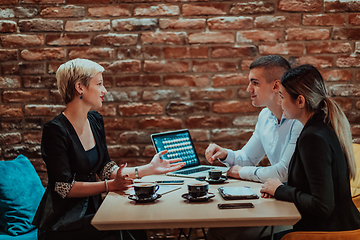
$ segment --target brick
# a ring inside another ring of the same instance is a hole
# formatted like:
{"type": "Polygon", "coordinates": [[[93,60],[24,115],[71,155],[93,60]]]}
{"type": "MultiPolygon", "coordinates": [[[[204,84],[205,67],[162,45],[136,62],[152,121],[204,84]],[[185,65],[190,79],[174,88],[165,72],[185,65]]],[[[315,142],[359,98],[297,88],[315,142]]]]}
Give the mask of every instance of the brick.
{"type": "Polygon", "coordinates": [[[127,16],[131,16],[131,5],[110,5],[112,6],[99,7],[101,6],[93,7],[89,7],[88,10],[88,14],[89,16],[98,17],[112,17],[127,16]]]}
{"type": "Polygon", "coordinates": [[[182,120],[177,118],[171,117],[146,117],[141,119],[140,119],[138,123],[140,129],[181,129],[182,127],[182,120]]]}
{"type": "Polygon", "coordinates": [[[4,18],[2,19],[9,18],[14,18],[15,16],[14,10],[13,9],[4,7],[5,8],[0,8],[0,18],[4,18]]]}
{"type": "Polygon", "coordinates": [[[10,50],[4,49],[0,49],[0,62],[7,61],[17,60],[18,58],[17,53],[19,52],[16,50],[10,50]]]}
{"type": "Polygon", "coordinates": [[[257,50],[256,46],[252,45],[244,45],[246,46],[230,47],[213,47],[211,53],[212,58],[235,58],[242,57],[255,56],[257,52],[257,50]]]}
{"type": "Polygon", "coordinates": [[[48,101],[48,91],[46,90],[41,90],[25,91],[20,90],[16,91],[4,91],[3,94],[3,101],[6,103],[25,102],[43,102],[48,101]]]}
{"type": "Polygon", "coordinates": [[[257,122],[258,118],[258,116],[256,115],[251,115],[247,116],[237,116],[232,122],[233,125],[236,126],[255,126],[257,122]]]}
{"type": "Polygon", "coordinates": [[[162,57],[162,49],[161,47],[147,46],[137,46],[133,48],[125,47],[127,48],[119,48],[117,51],[117,58],[121,60],[132,59],[141,59],[154,60],[161,59],[162,57]]]}
{"type": "Polygon", "coordinates": [[[44,104],[40,105],[36,104],[26,104],[24,110],[24,115],[29,116],[38,116],[42,115],[47,116],[53,116],[61,113],[65,108],[65,106],[63,105],[48,105],[44,104]]]}
{"type": "Polygon", "coordinates": [[[104,121],[105,130],[108,132],[110,131],[123,130],[132,130],[137,128],[137,126],[136,121],[135,121],[132,119],[126,118],[128,119],[116,118],[105,118],[104,121]]]}
{"type": "MultiPolygon", "coordinates": [[[[209,141],[210,139],[210,132],[208,130],[200,129],[201,130],[191,129],[193,130],[189,130],[192,137],[193,141],[197,142],[204,141],[209,141]]],[[[204,150],[203,153],[205,152],[204,150]]]]}
{"type": "Polygon", "coordinates": [[[322,0],[313,0],[309,1],[305,0],[280,0],[278,3],[278,10],[282,11],[295,12],[320,12],[322,7],[322,0]]]}
{"type": "Polygon", "coordinates": [[[68,4],[109,4],[113,2],[113,0],[68,0],[68,4]]]}
{"type": "Polygon", "coordinates": [[[44,44],[44,36],[42,35],[35,35],[15,34],[10,34],[12,35],[8,35],[0,36],[0,39],[3,47],[10,48],[29,47],[39,46],[44,44]]]}
{"type": "Polygon", "coordinates": [[[65,49],[61,48],[45,48],[41,49],[33,49],[25,50],[21,51],[21,57],[25,60],[31,61],[48,60],[64,60],[66,56],[65,49]]]}
{"type": "Polygon", "coordinates": [[[164,51],[164,58],[167,59],[179,59],[188,58],[192,59],[197,58],[207,58],[208,54],[208,48],[206,47],[175,47],[173,48],[169,47],[165,47],[163,51],[164,51]]]}
{"type": "Polygon", "coordinates": [[[28,18],[33,18],[37,16],[39,12],[37,8],[35,7],[30,6],[28,7],[15,7],[15,14],[16,18],[21,18],[19,19],[28,18]]]}
{"type": "Polygon", "coordinates": [[[169,44],[182,45],[186,44],[187,37],[186,33],[180,32],[145,32],[141,34],[141,41],[145,44],[169,44]]]}
{"type": "Polygon", "coordinates": [[[209,32],[205,33],[201,32],[199,33],[190,33],[189,36],[189,43],[192,44],[200,43],[204,44],[211,43],[234,43],[234,34],[230,32],[209,32]]]}
{"type": "Polygon", "coordinates": [[[108,92],[105,96],[105,98],[104,98],[106,102],[130,102],[139,101],[140,97],[140,94],[136,91],[127,91],[121,90],[123,91],[112,90],[108,90],[108,92]]]}
{"type": "Polygon", "coordinates": [[[204,19],[160,19],[159,21],[159,25],[160,29],[164,29],[185,30],[195,30],[204,29],[205,27],[206,20],[204,19]]]}
{"type": "Polygon", "coordinates": [[[95,20],[91,19],[93,20],[87,20],[71,21],[67,21],[65,25],[65,31],[70,32],[92,32],[105,31],[109,31],[110,29],[110,20],[95,20]]]}
{"type": "Polygon", "coordinates": [[[31,19],[29,20],[19,20],[19,26],[20,32],[61,32],[63,29],[63,21],[61,20],[41,19],[31,19]]]}
{"type": "Polygon", "coordinates": [[[310,29],[294,28],[290,28],[286,30],[285,31],[286,34],[285,39],[288,41],[310,40],[324,40],[329,39],[330,35],[330,31],[327,29],[310,29]]]}
{"type": "Polygon", "coordinates": [[[4,33],[8,32],[12,33],[10,32],[16,32],[17,30],[17,23],[14,21],[4,20],[0,20],[0,32],[4,33]]]}
{"type": "Polygon", "coordinates": [[[153,101],[170,100],[183,99],[187,98],[187,94],[184,90],[180,90],[174,91],[176,90],[161,89],[163,90],[156,90],[152,91],[150,90],[146,90],[143,92],[142,99],[146,101],[153,101]]]}
{"type": "Polygon", "coordinates": [[[306,47],[307,54],[308,53],[313,53],[317,54],[322,53],[350,53],[351,51],[351,46],[349,43],[333,42],[322,42],[320,43],[309,43],[306,47]]]}
{"type": "Polygon", "coordinates": [[[133,12],[134,16],[175,16],[180,14],[180,10],[179,6],[175,5],[163,4],[154,5],[146,4],[143,4],[139,5],[135,5],[133,12]]]}
{"type": "Polygon", "coordinates": [[[21,143],[22,138],[20,133],[18,132],[13,132],[9,133],[0,133],[0,145],[9,145],[21,143]]]}
{"type": "Polygon", "coordinates": [[[140,148],[137,146],[133,145],[129,146],[111,145],[109,147],[108,145],[108,150],[110,158],[125,157],[133,157],[140,156],[140,148]]]}
{"type": "Polygon", "coordinates": [[[352,101],[354,100],[347,98],[334,98],[332,99],[336,101],[336,102],[341,108],[344,112],[346,112],[350,110],[351,110],[352,106],[352,101]]]}
{"type": "Polygon", "coordinates": [[[258,14],[273,13],[275,9],[275,7],[273,3],[260,1],[244,3],[237,3],[232,6],[230,10],[230,14],[234,15],[251,14],[258,14]]]}
{"type": "Polygon", "coordinates": [[[51,89],[57,88],[57,84],[55,76],[54,77],[36,76],[22,76],[22,80],[25,88],[44,88],[51,89]]]}
{"type": "Polygon", "coordinates": [[[23,113],[21,107],[12,106],[6,105],[0,105],[0,117],[5,118],[16,118],[23,117],[23,113]]]}
{"type": "Polygon", "coordinates": [[[215,75],[212,77],[213,87],[234,86],[239,85],[244,85],[249,83],[248,75],[246,74],[236,73],[234,74],[221,74],[215,75]]]}
{"type": "Polygon", "coordinates": [[[63,100],[58,90],[50,90],[49,100],[51,103],[62,104],[63,102],[63,100]]]}
{"type": "Polygon", "coordinates": [[[253,27],[253,18],[251,17],[245,17],[242,16],[238,17],[221,17],[211,18],[207,20],[209,30],[229,30],[248,29],[252,29],[253,27]]]}
{"type": "Polygon", "coordinates": [[[359,12],[360,10],[360,2],[359,2],[355,0],[324,0],[324,11],[327,12],[359,12]]]}
{"type": "Polygon", "coordinates": [[[0,89],[6,89],[17,88],[21,87],[21,78],[18,76],[0,76],[0,89]]]}
{"type": "Polygon", "coordinates": [[[303,25],[316,26],[341,26],[346,24],[346,22],[345,15],[341,14],[318,14],[314,15],[304,15],[302,21],[303,25]]]}
{"type": "MultiPolygon", "coordinates": [[[[152,157],[156,154],[156,152],[153,146],[154,145],[149,145],[151,146],[146,146],[143,153],[143,156],[152,157]]],[[[158,230],[155,231],[158,232],[158,230]]],[[[156,236],[158,234],[157,232],[156,236]]]]}
{"type": "MultiPolygon", "coordinates": [[[[24,127],[22,123],[23,118],[21,117],[14,118],[10,117],[2,117],[0,124],[2,131],[7,131],[22,130],[24,127]]],[[[1,113],[1,105],[0,107],[0,115],[1,113]]],[[[0,148],[1,150],[1,146],[0,148]]],[[[0,154],[1,156],[1,152],[0,154]]]]}
{"type": "Polygon", "coordinates": [[[213,72],[232,71],[236,71],[237,66],[236,62],[216,61],[194,61],[192,70],[195,72],[213,72]]]}
{"type": "Polygon", "coordinates": [[[29,63],[7,64],[3,64],[3,74],[6,75],[14,75],[12,74],[21,75],[28,75],[26,74],[33,75],[44,74],[45,72],[45,65],[44,63],[40,63],[34,62],[36,63],[31,62],[33,63],[29,63]]]}
{"type": "Polygon", "coordinates": [[[282,16],[275,16],[270,15],[266,16],[259,16],[255,18],[254,24],[256,28],[265,28],[284,27],[291,27],[298,26],[300,25],[301,17],[300,15],[282,16]]]}
{"type": "Polygon", "coordinates": [[[27,157],[30,158],[37,158],[41,157],[41,150],[40,146],[31,146],[24,145],[20,146],[14,146],[6,148],[5,149],[4,154],[5,158],[15,158],[19,155],[22,154],[27,157]]]}
{"type": "Polygon", "coordinates": [[[247,86],[243,86],[239,88],[237,94],[238,98],[243,99],[248,99],[250,98],[250,94],[251,93],[247,92],[247,86]]]}
{"type": "Polygon", "coordinates": [[[291,65],[293,67],[305,64],[311,64],[318,68],[324,68],[331,67],[334,65],[334,61],[333,57],[327,56],[322,56],[324,57],[318,56],[302,56],[300,57],[290,57],[289,62],[291,65]]]}
{"type": "Polygon", "coordinates": [[[360,14],[356,14],[352,13],[350,14],[349,15],[349,24],[355,26],[360,26],[360,14]]]}
{"type": "Polygon", "coordinates": [[[3,5],[14,5],[18,4],[18,0],[2,0],[0,4],[3,5]]]}
{"type": "Polygon", "coordinates": [[[359,81],[360,81],[360,71],[358,71],[356,75],[356,80],[359,81]]]}
{"type": "Polygon", "coordinates": [[[342,97],[359,97],[360,95],[360,86],[352,84],[334,84],[329,87],[329,91],[331,96],[342,97]]]}
{"type": "Polygon", "coordinates": [[[352,78],[352,73],[350,70],[336,69],[334,70],[320,70],[320,72],[322,76],[325,81],[350,81],[352,78]]]}
{"type": "Polygon", "coordinates": [[[124,131],[126,132],[122,132],[119,136],[119,142],[123,144],[151,144],[151,139],[148,133],[144,132],[134,131],[124,131]]]}
{"type": "Polygon", "coordinates": [[[253,130],[254,129],[248,128],[240,128],[242,129],[236,128],[228,128],[224,129],[215,129],[211,131],[211,139],[214,141],[230,141],[247,140],[251,137],[253,130]]]}
{"type": "Polygon", "coordinates": [[[304,52],[304,45],[301,43],[270,43],[268,44],[260,44],[259,47],[259,53],[262,55],[270,55],[279,54],[286,55],[293,54],[302,55],[304,52]]]}
{"type": "Polygon", "coordinates": [[[122,61],[113,61],[111,65],[107,67],[105,73],[117,74],[128,73],[133,73],[140,72],[140,67],[141,69],[140,62],[141,61],[135,60],[126,60],[122,61]]]}
{"type": "Polygon", "coordinates": [[[155,18],[142,19],[130,18],[126,18],[128,19],[124,19],[112,20],[112,24],[114,31],[140,31],[155,30],[157,26],[157,19],[155,18]]]}
{"type": "Polygon", "coordinates": [[[360,42],[356,42],[355,45],[355,49],[354,53],[357,54],[359,54],[360,52],[360,42]]]}
{"type": "Polygon", "coordinates": [[[42,136],[42,132],[41,131],[33,132],[35,131],[28,132],[30,131],[26,131],[24,134],[24,143],[27,144],[33,144],[40,145],[41,143],[42,136]]]}
{"type": "Polygon", "coordinates": [[[258,110],[252,105],[251,101],[226,101],[222,102],[214,102],[212,105],[212,109],[214,113],[246,113],[255,112],[258,110]]]}
{"type": "Polygon", "coordinates": [[[336,66],[341,68],[346,67],[360,67],[360,57],[354,56],[355,57],[350,56],[346,56],[342,57],[341,56],[337,58],[336,62],[336,66]]]}
{"type": "Polygon", "coordinates": [[[95,36],[93,40],[93,44],[96,46],[123,46],[136,45],[137,41],[137,35],[135,34],[121,34],[107,33],[109,34],[99,35],[95,36]]]}
{"type": "Polygon", "coordinates": [[[46,36],[46,44],[52,46],[90,46],[91,42],[91,37],[87,34],[50,34],[46,36]]]}
{"type": "Polygon", "coordinates": [[[46,170],[46,165],[44,161],[40,158],[38,159],[29,159],[32,165],[33,165],[35,169],[39,174],[39,170],[41,172],[46,172],[47,168],[46,170]]]}
{"type": "Polygon", "coordinates": [[[103,104],[101,108],[97,109],[97,110],[102,116],[107,117],[115,117],[116,115],[116,106],[115,106],[112,104],[103,104]]]}
{"type": "Polygon", "coordinates": [[[150,104],[136,103],[129,103],[131,104],[119,105],[118,107],[118,111],[120,116],[132,116],[151,115],[159,115],[163,113],[163,108],[161,104],[155,103],[150,104]]]}
{"type": "Polygon", "coordinates": [[[203,75],[168,75],[164,77],[164,85],[169,86],[183,86],[187,87],[192,86],[204,86],[208,85],[209,81],[207,76],[203,75]]]}
{"type": "Polygon", "coordinates": [[[153,73],[166,73],[164,72],[171,73],[176,73],[187,72],[189,69],[189,65],[187,62],[183,62],[179,61],[178,62],[174,61],[157,61],[145,60],[144,63],[144,72],[153,73]]]}
{"type": "Polygon", "coordinates": [[[68,54],[70,59],[80,58],[84,58],[94,60],[100,60],[112,58],[115,56],[115,50],[110,48],[73,48],[68,50],[68,54]]]}
{"type": "Polygon", "coordinates": [[[190,116],[186,121],[186,127],[189,128],[223,128],[228,127],[229,123],[229,119],[227,117],[213,116],[190,116]]]}
{"type": "Polygon", "coordinates": [[[227,14],[229,7],[226,3],[200,3],[198,4],[185,4],[182,6],[182,10],[183,16],[191,16],[210,15],[223,15],[227,14]]]}
{"type": "Polygon", "coordinates": [[[19,3],[24,4],[63,4],[66,2],[63,0],[20,0],[19,3]]]}
{"type": "Polygon", "coordinates": [[[178,115],[176,116],[182,115],[195,114],[208,112],[210,111],[210,107],[208,102],[176,102],[172,101],[171,103],[170,101],[166,107],[166,114],[171,116],[174,115],[178,115]]]}
{"type": "Polygon", "coordinates": [[[234,94],[234,92],[230,89],[221,89],[211,88],[208,88],[204,89],[190,89],[190,99],[193,100],[221,100],[226,99],[233,98],[234,94]]]}
{"type": "Polygon", "coordinates": [[[66,6],[56,7],[45,7],[41,10],[40,15],[41,17],[46,18],[80,18],[85,16],[85,9],[83,6],[67,5],[66,6]]]}
{"type": "Polygon", "coordinates": [[[359,136],[360,134],[360,126],[358,125],[354,126],[351,126],[351,131],[353,136],[359,136]]]}
{"type": "Polygon", "coordinates": [[[117,87],[136,86],[160,86],[161,82],[161,80],[159,76],[143,75],[138,75],[136,76],[124,76],[116,78],[116,85],[117,87]]]}
{"type": "Polygon", "coordinates": [[[272,42],[279,41],[282,39],[282,35],[281,31],[277,30],[251,30],[247,31],[239,31],[237,34],[237,42],[252,42],[263,41],[272,42]]]}
{"type": "Polygon", "coordinates": [[[251,63],[256,59],[243,59],[241,62],[241,69],[244,70],[250,70],[250,67],[251,63]]]}
{"type": "Polygon", "coordinates": [[[336,40],[360,40],[360,32],[358,28],[334,28],[333,31],[333,39],[336,40]]]}

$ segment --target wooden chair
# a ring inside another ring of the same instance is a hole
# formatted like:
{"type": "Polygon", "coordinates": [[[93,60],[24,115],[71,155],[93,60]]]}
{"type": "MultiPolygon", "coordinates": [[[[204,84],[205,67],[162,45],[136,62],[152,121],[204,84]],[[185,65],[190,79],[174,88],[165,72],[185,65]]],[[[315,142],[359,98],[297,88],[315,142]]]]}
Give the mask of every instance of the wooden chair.
{"type": "Polygon", "coordinates": [[[321,232],[319,231],[313,232],[293,232],[286,234],[283,238],[282,236],[281,240],[303,240],[301,239],[310,240],[359,240],[360,238],[360,229],[357,230],[345,231],[321,232]]]}

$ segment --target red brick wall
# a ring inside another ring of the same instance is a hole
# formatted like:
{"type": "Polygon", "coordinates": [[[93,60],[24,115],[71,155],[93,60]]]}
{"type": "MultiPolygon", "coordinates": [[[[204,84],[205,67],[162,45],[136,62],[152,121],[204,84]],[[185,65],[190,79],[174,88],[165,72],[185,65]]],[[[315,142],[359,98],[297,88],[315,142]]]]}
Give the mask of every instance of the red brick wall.
{"type": "Polygon", "coordinates": [[[360,2],[356,0],[266,0],[262,1],[188,0],[0,0],[0,115],[1,119],[0,134],[0,159],[11,159],[20,154],[28,156],[33,162],[42,178],[46,182],[46,170],[40,156],[40,145],[43,123],[63,111],[64,106],[57,91],[54,73],[59,65],[67,60],[80,57],[97,61],[107,69],[104,75],[106,86],[109,92],[101,112],[104,116],[110,155],[114,160],[132,165],[147,163],[154,153],[149,134],[156,132],[185,128],[190,129],[202,161],[204,149],[211,141],[232,149],[238,149],[246,142],[253,130],[259,109],[253,107],[246,91],[249,64],[259,56],[270,54],[280,54],[289,60],[293,66],[306,63],[313,64],[319,68],[327,82],[332,94],[345,110],[352,124],[354,139],[360,142],[360,100],[360,2]]]}

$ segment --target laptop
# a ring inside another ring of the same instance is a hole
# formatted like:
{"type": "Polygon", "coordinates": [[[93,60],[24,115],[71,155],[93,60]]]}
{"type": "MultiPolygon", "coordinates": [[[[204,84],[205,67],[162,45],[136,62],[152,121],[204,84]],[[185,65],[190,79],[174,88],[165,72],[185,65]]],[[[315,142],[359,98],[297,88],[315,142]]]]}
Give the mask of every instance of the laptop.
{"type": "Polygon", "coordinates": [[[226,167],[207,165],[201,165],[188,129],[183,129],[181,130],[171,131],[167,132],[152,134],[151,137],[152,142],[156,150],[156,152],[160,152],[164,150],[168,150],[168,152],[162,156],[162,159],[172,159],[181,158],[186,164],[179,170],[167,173],[166,175],[171,176],[194,178],[207,176],[210,169],[219,169],[224,173],[230,168],[226,167]]]}

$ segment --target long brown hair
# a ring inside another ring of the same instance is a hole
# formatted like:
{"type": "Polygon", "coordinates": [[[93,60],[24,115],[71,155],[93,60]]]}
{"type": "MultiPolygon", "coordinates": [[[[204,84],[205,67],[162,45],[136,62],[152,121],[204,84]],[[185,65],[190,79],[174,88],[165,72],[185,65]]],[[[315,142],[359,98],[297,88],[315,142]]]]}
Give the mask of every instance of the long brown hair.
{"type": "Polygon", "coordinates": [[[323,110],[326,114],[324,121],[332,126],[346,155],[348,164],[350,178],[355,180],[356,170],[355,159],[352,146],[352,138],[349,121],[347,119],[344,113],[338,104],[332,99],[330,97],[323,79],[319,71],[314,66],[307,64],[292,69],[288,71],[282,76],[281,83],[288,93],[294,100],[301,94],[305,99],[305,106],[307,111],[312,112],[323,110]]]}

